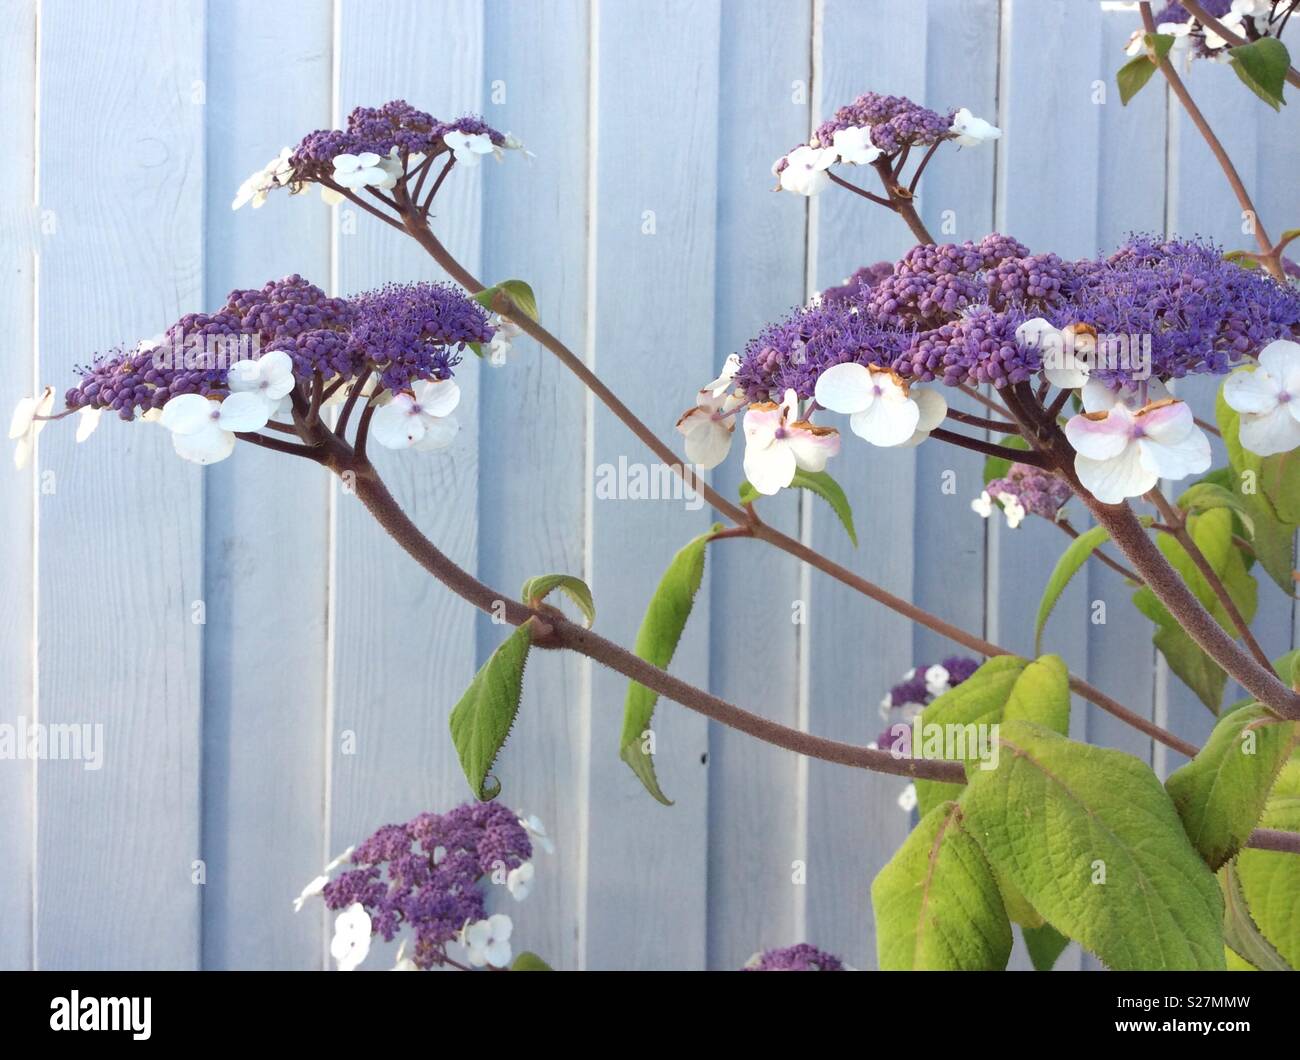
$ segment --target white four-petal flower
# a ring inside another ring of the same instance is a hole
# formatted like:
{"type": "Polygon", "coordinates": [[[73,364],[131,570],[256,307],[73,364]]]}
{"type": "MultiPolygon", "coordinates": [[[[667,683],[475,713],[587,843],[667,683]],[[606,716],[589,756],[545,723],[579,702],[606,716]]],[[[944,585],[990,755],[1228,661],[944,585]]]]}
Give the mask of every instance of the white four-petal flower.
{"type": "Polygon", "coordinates": [[[815,398],[819,405],[833,412],[849,415],[851,428],[854,433],[875,445],[889,447],[920,443],[943,419],[947,412],[946,402],[938,392],[918,389],[914,392],[894,373],[887,369],[847,362],[827,368],[819,377],[815,387],[815,398]]]}
{"type": "Polygon", "coordinates": [[[227,384],[232,393],[254,393],[265,400],[271,413],[275,412],[281,400],[293,390],[295,381],[293,361],[289,354],[281,350],[273,350],[258,358],[237,360],[227,371],[227,384]]]}
{"type": "Polygon", "coordinates": [[[701,468],[710,469],[721,463],[729,453],[735,422],[734,412],[744,404],[743,396],[727,393],[740,366],[740,357],[734,353],[727,358],[719,376],[707,384],[698,392],[695,406],[683,413],[675,427],[685,437],[685,447],[688,459],[701,468]]]}
{"type": "Polygon", "coordinates": [[[1259,366],[1253,370],[1239,370],[1228,377],[1223,386],[1224,401],[1240,415],[1239,437],[1243,447],[1263,457],[1289,451],[1300,445],[1300,344],[1289,340],[1275,340],[1258,354],[1259,366]]]}
{"type": "Polygon", "coordinates": [[[334,183],[342,187],[354,190],[370,186],[382,189],[393,188],[400,174],[400,168],[395,168],[391,157],[387,160],[375,152],[363,152],[359,154],[343,153],[333,159],[334,170],[332,176],[334,183]]]}
{"type": "Polygon", "coordinates": [[[467,134],[459,131],[450,131],[443,138],[444,142],[452,151],[456,162],[468,166],[477,166],[484,155],[496,153],[490,136],[484,133],[467,134]]]}
{"type": "Polygon", "coordinates": [[[1208,438],[1195,423],[1192,412],[1184,402],[1168,399],[1147,405],[1135,412],[1119,401],[1107,412],[1081,413],[1067,422],[1064,433],[1076,451],[1075,470],[1081,482],[1098,500],[1111,505],[1147,493],[1162,478],[1176,480],[1208,470],[1212,455],[1208,438]]]}
{"type": "Polygon", "coordinates": [[[532,862],[525,862],[508,872],[506,882],[507,890],[516,901],[522,901],[528,897],[533,885],[535,873],[535,868],[532,862]]]}
{"type": "Polygon", "coordinates": [[[555,849],[554,843],[549,836],[543,823],[537,815],[530,815],[525,818],[517,818],[518,824],[525,829],[534,845],[539,846],[548,854],[553,854],[555,849]]]}
{"type": "Polygon", "coordinates": [[[331,955],[338,963],[338,971],[351,971],[361,964],[369,952],[371,941],[371,918],[360,903],[354,903],[336,917],[334,933],[330,948],[331,955]]]}
{"type": "Polygon", "coordinates": [[[797,148],[785,157],[787,165],[778,173],[779,187],[783,190],[807,196],[818,194],[829,185],[829,177],[826,172],[837,160],[836,148],[817,148],[804,145],[797,148]]]}
{"type": "Polygon", "coordinates": [[[424,450],[445,448],[453,442],[459,428],[458,422],[453,413],[460,400],[459,386],[449,379],[436,381],[419,380],[415,383],[411,392],[394,394],[390,402],[376,410],[371,423],[371,434],[379,444],[391,449],[414,448],[424,450]]]}
{"type": "Polygon", "coordinates": [[[828,459],[839,451],[839,433],[831,428],[817,427],[807,422],[797,420],[798,399],[794,390],[788,389],[781,404],[767,402],[751,405],[744,415],[744,429],[746,444],[744,470],[749,481],[760,494],[772,495],[789,486],[798,470],[817,472],[824,470],[828,459]]]}
{"type": "Polygon", "coordinates": [[[974,116],[970,110],[963,107],[955,112],[950,132],[955,134],[956,142],[962,146],[977,146],[985,142],[996,140],[1001,137],[1001,130],[985,120],[974,116]]]}
{"type": "Polygon", "coordinates": [[[225,459],[233,452],[236,432],[257,431],[269,421],[271,409],[266,400],[256,393],[245,392],[231,394],[219,401],[199,394],[184,394],[170,399],[163,408],[160,423],[172,433],[174,450],[184,459],[201,464],[215,463],[225,459]]]}
{"type": "Polygon", "coordinates": [[[469,925],[463,931],[462,943],[467,950],[469,963],[475,967],[491,966],[497,968],[503,968],[509,964],[512,953],[510,939],[513,925],[510,917],[503,914],[494,914],[488,918],[469,925]]]}
{"type": "Polygon", "coordinates": [[[859,126],[840,129],[835,132],[832,139],[832,146],[840,161],[848,164],[863,165],[872,163],[881,156],[882,152],[871,140],[869,126],[859,126]]]}
{"type": "Polygon", "coordinates": [[[918,803],[918,799],[916,789],[914,783],[909,783],[898,797],[897,802],[899,808],[908,813],[915,809],[918,803]]]}

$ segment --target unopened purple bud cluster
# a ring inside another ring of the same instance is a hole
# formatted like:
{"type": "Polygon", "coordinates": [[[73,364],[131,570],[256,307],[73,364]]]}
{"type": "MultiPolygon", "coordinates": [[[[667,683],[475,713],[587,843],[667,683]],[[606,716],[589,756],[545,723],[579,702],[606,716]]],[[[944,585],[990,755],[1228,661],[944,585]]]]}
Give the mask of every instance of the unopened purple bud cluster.
{"type": "Polygon", "coordinates": [[[765,329],[746,345],[736,383],[752,401],[777,398],[788,388],[811,398],[820,372],[843,361],[890,368],[909,381],[1002,387],[1026,381],[1042,368],[1042,351],[1015,338],[1018,326],[1031,317],[1043,317],[1058,328],[1087,323],[1112,349],[1128,351],[1093,366],[1093,377],[1115,386],[1154,377],[1167,380],[1193,373],[1223,374],[1275,339],[1292,337],[1300,323],[1300,290],[1225,259],[1219,247],[1201,240],[1170,240],[1136,234],[1109,258],[1066,261],[1053,254],[1034,254],[1013,238],[995,233],[978,242],[916,246],[887,273],[877,264],[858,271],[845,285],[828,291],[817,306],[799,309],[765,329]]]}
{"type": "Polygon", "coordinates": [[[1069,486],[1062,478],[1035,467],[1017,462],[1011,465],[1006,475],[990,481],[985,489],[990,496],[996,498],[1011,496],[1029,513],[1055,521],[1063,507],[1073,494],[1069,486]]]}
{"type": "Polygon", "coordinates": [[[355,848],[350,861],[358,867],[342,873],[323,888],[326,907],[337,911],[359,902],[371,917],[372,932],[390,942],[404,928],[412,934],[410,956],[418,967],[426,970],[444,961],[447,944],[456,939],[464,925],[484,919],[486,911],[482,881],[498,870],[515,868],[532,858],[532,845],[516,814],[499,802],[471,802],[443,814],[424,813],[402,825],[385,825],[355,848]]]}
{"type": "Polygon", "coordinates": [[[804,943],[789,947],[764,951],[753,961],[745,966],[741,971],[844,971],[844,965],[840,959],[817,948],[810,944],[804,943]]]}
{"type": "Polygon", "coordinates": [[[823,147],[831,145],[835,132],[845,128],[871,126],[871,141],[886,154],[892,154],[907,146],[929,146],[949,136],[954,112],[946,116],[917,104],[905,97],[866,93],[836,111],[833,117],[816,129],[814,143],[823,147]]]}

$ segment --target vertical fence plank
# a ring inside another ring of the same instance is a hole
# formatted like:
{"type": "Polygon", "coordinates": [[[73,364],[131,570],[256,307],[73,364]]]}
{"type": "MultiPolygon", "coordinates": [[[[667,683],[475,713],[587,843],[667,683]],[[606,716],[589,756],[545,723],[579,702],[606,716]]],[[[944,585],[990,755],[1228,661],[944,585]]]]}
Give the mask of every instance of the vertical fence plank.
{"type": "MultiPolygon", "coordinates": [[[[0,113],[0,141],[10,146],[0,166],[0,267],[6,280],[0,288],[0,324],[8,338],[2,356],[4,369],[0,376],[0,417],[6,416],[21,398],[35,394],[39,382],[34,375],[36,240],[39,236],[33,204],[35,195],[36,0],[8,0],[0,6],[0,58],[6,71],[10,95],[0,113]]],[[[0,611],[0,687],[9,691],[0,705],[0,724],[17,728],[20,719],[33,720],[34,566],[33,468],[21,474],[14,472],[7,455],[0,467],[0,552],[6,559],[0,570],[0,597],[6,604],[0,611]]],[[[0,875],[0,908],[10,929],[0,934],[0,970],[29,968],[32,961],[32,839],[34,826],[33,767],[27,760],[0,760],[0,803],[7,809],[0,821],[0,859],[7,867],[0,875]]]]}
{"type": "MultiPolygon", "coordinates": [[[[485,118],[499,129],[514,131],[538,157],[528,160],[513,155],[502,168],[489,167],[483,187],[483,277],[485,284],[516,276],[533,284],[544,324],[577,351],[585,349],[586,310],[588,13],[586,0],[554,0],[528,5],[489,0],[485,9],[485,118]]],[[[479,567],[482,580],[513,594],[529,576],[552,572],[585,575],[586,466],[585,388],[550,352],[523,338],[504,365],[482,364],[480,408],[479,567]]],[[[515,915],[516,934],[557,968],[578,968],[583,879],[581,849],[585,800],[585,661],[574,654],[553,652],[530,662],[519,718],[500,760],[504,801],[521,812],[540,815],[558,845],[554,857],[537,851],[537,886],[515,915]]],[[[499,640],[502,628],[479,616],[479,657],[484,657],[499,640]]],[[[597,598],[597,616],[603,624],[608,601],[597,598]]]]}
{"type": "MultiPolygon", "coordinates": [[[[359,841],[381,824],[404,821],[423,811],[444,811],[469,796],[448,732],[447,717],[475,672],[475,620],[471,608],[426,576],[375,523],[357,500],[335,484],[333,687],[328,833],[334,850],[359,841]]],[[[441,117],[481,110],[483,8],[478,0],[458,0],[441,5],[434,20],[427,5],[401,0],[379,3],[346,0],[338,6],[338,123],[357,105],[377,106],[397,97],[441,117]]],[[[450,448],[435,452],[389,452],[372,445],[376,467],[406,512],[445,554],[470,571],[476,570],[477,506],[478,365],[472,356],[458,368],[460,435],[450,448]]],[[[350,295],[392,281],[442,278],[436,265],[409,239],[343,203],[337,206],[338,292],[350,295]]],[[[479,270],[481,182],[494,179],[493,165],[457,171],[439,193],[433,226],[450,250],[472,271],[479,270]]],[[[381,967],[387,948],[367,962],[381,967]]]]}
{"type": "MultiPolygon", "coordinates": [[[[326,473],[316,465],[242,444],[232,457],[208,471],[205,511],[204,746],[204,966],[210,968],[300,968],[320,965],[320,919],[291,911],[290,900],[300,886],[320,872],[324,856],[323,814],[328,522],[326,473]]],[[[249,173],[306,133],[330,124],[332,19],[326,0],[301,0],[269,6],[250,0],[220,0],[209,5],[205,308],[216,308],[233,287],[255,287],[296,272],[324,288],[329,284],[329,215],[316,196],[276,195],[260,210],[230,211],[234,190],[249,173]]]]}
{"type": "MultiPolygon", "coordinates": [[[[806,922],[808,941],[837,953],[856,968],[874,965],[875,943],[869,896],[869,883],[905,837],[910,819],[895,803],[905,785],[900,779],[816,762],[808,765],[806,922]]],[[[912,624],[837,583],[819,577],[812,581],[808,638],[808,727],[823,736],[865,745],[881,728],[876,706],[881,696],[912,663],[912,624]]],[[[829,468],[852,500],[861,548],[854,550],[836,520],[814,506],[811,512],[811,546],[901,596],[912,597],[916,449],[876,449],[852,434],[841,418],[842,454],[829,468]]],[[[823,0],[818,38],[821,71],[817,123],[863,92],[873,91],[925,99],[927,6],[823,0]],[[878,31],[887,19],[891,31],[885,36],[878,31]]],[[[915,242],[901,221],[843,189],[832,189],[814,200],[813,286],[818,290],[839,283],[861,265],[898,257],[915,242]]],[[[875,183],[873,174],[853,174],[862,185],[875,183]]]]}
{"type": "MultiPolygon", "coordinates": [[[[718,231],[714,365],[804,298],[807,203],[799,197],[773,192],[769,170],[773,159],[807,137],[809,120],[811,7],[772,0],[757,3],[729,0],[722,5],[718,129],[718,231]]],[[[801,890],[793,883],[793,862],[802,860],[802,767],[797,757],[722,726],[709,726],[709,813],[708,960],[711,968],[739,968],[755,951],[802,942],[801,890]]],[[[712,567],[710,688],[718,695],[797,728],[800,724],[798,627],[793,620],[803,581],[799,563],[761,543],[737,540],[713,550],[712,567]]],[[[800,497],[786,494],[760,503],[764,520],[797,537],[800,497]]],[[[743,437],[738,429],[730,458],[713,473],[715,487],[733,498],[742,479],[743,437]]],[[[678,390],[684,407],[692,398],[689,382],[678,390]]]]}
{"type": "MultiPolygon", "coordinates": [[[[38,645],[39,719],[43,724],[102,725],[103,768],[88,771],[77,761],[41,761],[37,767],[37,967],[193,968],[198,963],[200,889],[191,879],[199,852],[200,627],[191,623],[191,604],[201,598],[201,469],[178,461],[164,432],[147,425],[110,422],[87,445],[75,448],[69,424],[43,434],[40,473],[45,490],[39,495],[38,645]]],[[[40,270],[41,376],[65,384],[94,350],[156,333],[202,297],[203,108],[191,101],[203,74],[203,5],[194,1],[150,9],[133,4],[42,4],[39,202],[54,228],[42,243],[40,270]]]]}
{"type": "MultiPolygon", "coordinates": [[[[689,394],[715,371],[713,351],[719,11],[717,3],[597,3],[593,57],[596,98],[593,276],[595,369],[653,429],[668,436],[689,394]]],[[[592,675],[588,824],[586,964],[590,967],[702,968],[706,957],[707,729],[704,720],[669,702],[660,702],[655,717],[656,767],[663,789],[677,804],[668,808],[653,801],[618,756],[625,679],[597,668],[592,675]]],[[[592,587],[603,608],[602,628],[616,640],[630,645],[659,577],[678,548],[709,525],[698,499],[639,499],[633,476],[669,483],[674,478],[603,408],[595,409],[589,462],[595,473],[590,530],[592,587]],[[601,483],[614,484],[617,499],[609,498],[601,483]]],[[[672,669],[697,683],[707,681],[709,590],[706,580],[672,669]]]]}

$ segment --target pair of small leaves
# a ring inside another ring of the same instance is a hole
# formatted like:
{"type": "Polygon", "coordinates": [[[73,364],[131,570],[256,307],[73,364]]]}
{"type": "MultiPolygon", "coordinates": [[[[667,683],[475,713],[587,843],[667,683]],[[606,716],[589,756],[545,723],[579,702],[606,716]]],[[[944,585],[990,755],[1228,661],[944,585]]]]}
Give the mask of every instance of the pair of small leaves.
{"type": "MultiPolygon", "coordinates": [[[[702,582],[708,541],[723,527],[716,523],[709,532],[692,540],[675,555],[656,589],[645,614],[634,644],[634,654],[658,667],[666,668],[671,661],[693,607],[694,600],[702,582]]],[[[673,805],[659,787],[647,738],[659,694],[635,681],[630,683],[626,697],[624,722],[620,740],[620,755],[655,799],[666,805],[673,805]]]]}
{"type": "MultiPolygon", "coordinates": [[[[481,667],[450,714],[449,725],[460,762],[475,797],[483,801],[494,799],[502,787],[491,770],[512,729],[521,701],[524,672],[532,642],[533,623],[531,619],[514,630],[481,667]]],[[[535,609],[554,590],[562,591],[581,609],[589,626],[594,620],[594,604],[590,590],[582,580],[570,575],[552,574],[529,579],[521,591],[522,599],[535,609]]]]}
{"type": "Polygon", "coordinates": [[[1046,922],[1029,930],[1037,966],[1049,967],[1063,947],[1062,937],[1074,938],[1113,969],[1223,969],[1223,902],[1215,878],[1188,842],[1173,804],[1151,769],[1130,755],[1073,742],[1032,721],[1008,721],[1000,726],[998,767],[990,771],[968,763],[968,784],[958,800],[932,808],[872,887],[881,967],[946,968],[1001,967],[1009,950],[1009,918],[1000,879],[1046,922]]]}
{"type": "MultiPolygon", "coordinates": [[[[830,506],[841,522],[854,546],[858,545],[851,507],[842,487],[827,472],[811,472],[800,469],[796,471],[790,486],[807,490],[820,497],[830,506]]],[[[745,504],[753,503],[762,496],[748,481],[743,481],[739,489],[740,501],[745,504]]]]}
{"type": "Polygon", "coordinates": [[[1175,43],[1175,38],[1169,35],[1148,33],[1142,38],[1147,52],[1134,58],[1120,68],[1116,76],[1122,104],[1126,105],[1146,84],[1154,74],[1160,62],[1164,60],[1175,43]]]}

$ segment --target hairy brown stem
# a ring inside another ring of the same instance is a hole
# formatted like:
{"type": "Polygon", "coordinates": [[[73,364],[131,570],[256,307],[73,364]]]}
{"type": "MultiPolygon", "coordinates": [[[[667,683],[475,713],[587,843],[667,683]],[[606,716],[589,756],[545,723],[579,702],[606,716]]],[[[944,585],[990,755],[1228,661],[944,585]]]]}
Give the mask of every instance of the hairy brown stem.
{"type": "Polygon", "coordinates": [[[827,175],[832,182],[872,202],[893,210],[893,205],[889,199],[879,196],[844,179],[832,172],[827,171],[827,175]]]}
{"type": "MultiPolygon", "coordinates": [[[[1112,558],[1102,548],[1097,548],[1092,553],[1095,557],[1125,578],[1137,583],[1141,583],[1141,579],[1132,571],[1112,558]]],[[[1079,531],[1075,529],[1067,519],[1058,519],[1054,523],[1063,530],[1071,539],[1076,539],[1080,536],[1079,531]]]]}

